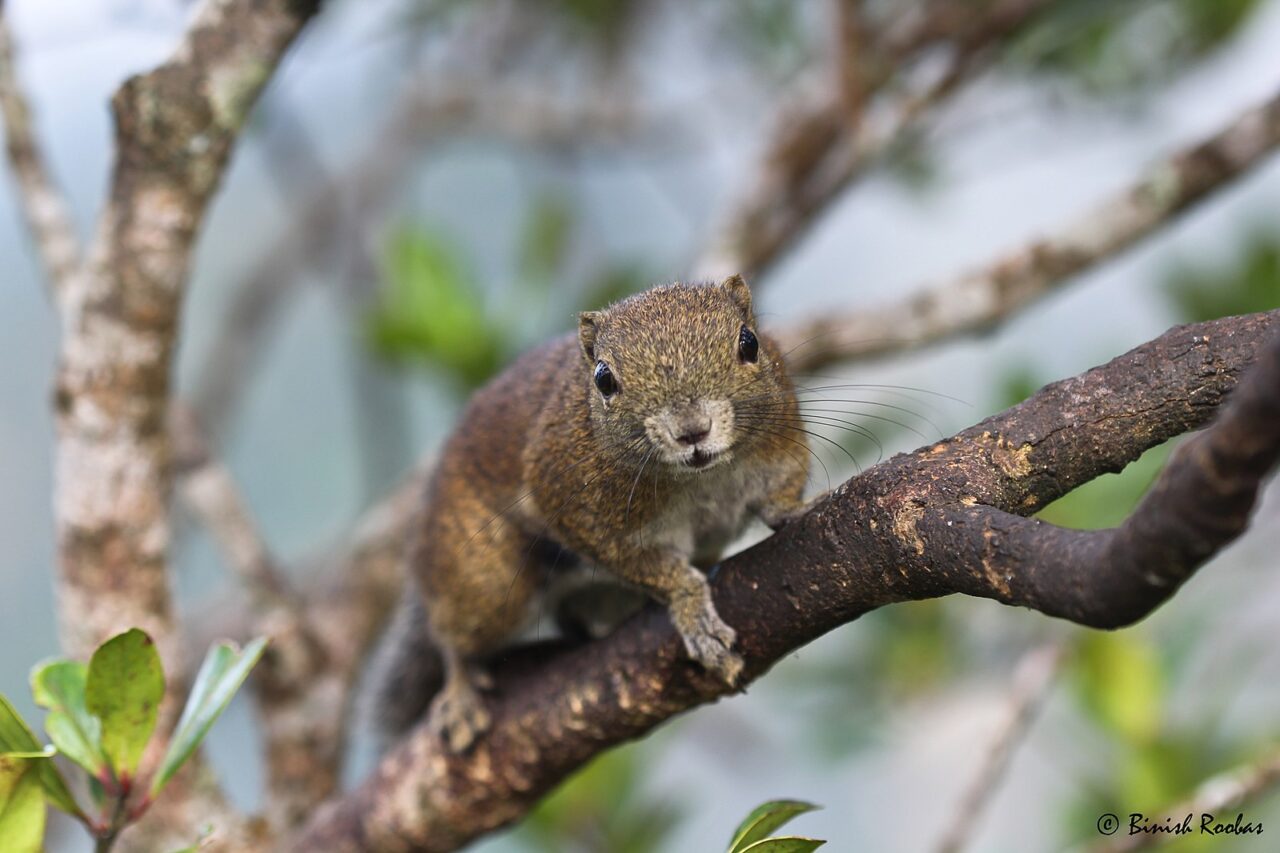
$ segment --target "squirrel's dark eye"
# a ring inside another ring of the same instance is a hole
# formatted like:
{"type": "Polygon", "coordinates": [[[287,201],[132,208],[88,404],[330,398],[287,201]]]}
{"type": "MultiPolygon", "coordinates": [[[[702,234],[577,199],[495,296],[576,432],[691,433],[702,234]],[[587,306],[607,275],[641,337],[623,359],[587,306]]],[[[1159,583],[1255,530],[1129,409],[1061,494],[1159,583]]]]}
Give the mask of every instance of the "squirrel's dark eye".
{"type": "Polygon", "coordinates": [[[603,396],[610,397],[617,393],[619,389],[616,381],[609,367],[602,361],[598,361],[594,371],[594,381],[596,386],[603,396]]]}
{"type": "Polygon", "coordinates": [[[738,342],[738,353],[741,361],[751,363],[756,363],[758,356],[758,340],[755,334],[744,325],[740,330],[738,342]]]}

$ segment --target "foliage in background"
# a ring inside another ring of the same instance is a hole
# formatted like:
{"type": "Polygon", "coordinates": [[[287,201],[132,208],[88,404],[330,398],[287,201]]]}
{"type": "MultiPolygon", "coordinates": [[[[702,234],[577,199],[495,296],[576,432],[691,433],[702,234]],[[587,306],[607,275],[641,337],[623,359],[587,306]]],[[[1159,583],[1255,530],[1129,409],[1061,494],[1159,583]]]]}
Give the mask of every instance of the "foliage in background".
{"type": "Polygon", "coordinates": [[[367,318],[368,336],[376,352],[391,359],[424,358],[441,367],[447,375],[468,389],[483,383],[507,357],[504,331],[490,318],[475,280],[467,274],[456,253],[444,240],[421,230],[402,229],[392,237],[384,262],[384,283],[378,303],[367,318]]]}
{"type": "Polygon", "coordinates": [[[516,285],[506,286],[488,300],[480,282],[469,271],[461,246],[421,227],[402,226],[389,241],[382,265],[382,286],[375,306],[364,318],[365,337],[373,351],[386,360],[401,364],[425,365],[443,374],[462,396],[472,392],[520,352],[572,328],[572,319],[576,311],[599,308],[644,289],[650,282],[643,264],[616,261],[582,272],[570,270],[579,219],[568,200],[552,195],[533,199],[516,250],[516,285]]]}
{"type": "Polygon", "coordinates": [[[537,806],[515,835],[527,848],[545,853],[660,853],[666,849],[669,837],[683,815],[681,809],[673,799],[653,797],[644,791],[642,784],[647,772],[651,750],[638,743],[602,754],[537,806]]]}
{"type": "MultiPolygon", "coordinates": [[[[1226,733],[1210,719],[1179,719],[1169,713],[1171,688],[1186,657],[1180,650],[1157,647],[1143,626],[1116,632],[1080,631],[1067,676],[1073,697],[1105,745],[1100,764],[1094,763],[1085,770],[1079,794],[1070,800],[1064,812],[1064,840],[1073,844],[1096,840],[1095,822],[1102,813],[1161,815],[1163,809],[1186,798],[1203,780],[1256,757],[1259,738],[1238,732],[1226,733]]],[[[1216,849],[1220,839],[1193,835],[1168,845],[1168,850],[1193,851],[1216,849]]]]}
{"type": "Polygon", "coordinates": [[[222,643],[210,650],[198,673],[179,722],[147,785],[138,785],[139,763],[153,735],[166,680],[152,639],[139,629],[132,629],[102,643],[87,664],[59,659],[35,667],[30,680],[36,704],[47,709],[45,729],[52,743],[44,746],[6,698],[0,695],[0,840],[6,853],[33,853],[42,849],[47,805],[55,806],[82,822],[94,837],[98,853],[108,852],[123,829],[140,818],[201,742],[264,651],[267,641],[258,638],[240,651],[222,643]],[[93,806],[87,810],[78,803],[53,760],[59,753],[84,771],[93,806]]]}
{"type": "Polygon", "coordinates": [[[1183,322],[1195,322],[1280,308],[1280,233],[1255,229],[1243,238],[1239,247],[1227,261],[1215,264],[1199,264],[1183,261],[1168,273],[1167,291],[1183,322]]]}
{"type": "Polygon", "coordinates": [[[1254,11],[1262,4],[1257,0],[1062,0],[1049,6],[1037,24],[1010,45],[1009,53],[1014,66],[1050,73],[1078,84],[1084,91],[1095,94],[1118,94],[1168,80],[1238,33],[1254,11]]]}

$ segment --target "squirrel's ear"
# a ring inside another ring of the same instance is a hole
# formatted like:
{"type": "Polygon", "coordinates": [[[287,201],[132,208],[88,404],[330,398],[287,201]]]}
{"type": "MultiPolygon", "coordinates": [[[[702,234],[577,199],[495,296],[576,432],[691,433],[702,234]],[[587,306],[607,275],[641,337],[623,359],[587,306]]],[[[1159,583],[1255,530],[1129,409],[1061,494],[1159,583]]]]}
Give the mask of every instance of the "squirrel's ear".
{"type": "Polygon", "coordinates": [[[596,338],[599,325],[603,317],[603,312],[593,311],[579,313],[578,331],[580,344],[585,357],[590,364],[596,362],[595,350],[596,338]]]}
{"type": "Polygon", "coordinates": [[[727,291],[731,299],[740,309],[747,318],[752,318],[752,299],[749,287],[740,274],[733,274],[722,281],[720,286],[727,291]]]}

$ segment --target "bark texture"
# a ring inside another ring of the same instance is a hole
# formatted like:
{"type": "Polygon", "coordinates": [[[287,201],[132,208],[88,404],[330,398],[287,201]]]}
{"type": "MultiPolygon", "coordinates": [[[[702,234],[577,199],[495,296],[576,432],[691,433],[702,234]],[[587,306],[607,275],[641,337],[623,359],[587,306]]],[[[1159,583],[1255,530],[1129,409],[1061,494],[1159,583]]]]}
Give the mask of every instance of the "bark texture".
{"type": "MultiPolygon", "coordinates": [[[[894,457],[844,484],[801,519],[725,564],[713,583],[718,611],[737,631],[748,684],[793,649],[881,605],[960,592],[1036,609],[1089,625],[1114,627],[1137,620],[1165,601],[1192,571],[1243,530],[1259,485],[1280,455],[1280,311],[1180,327],[1084,375],[1048,386],[1029,400],[936,444],[894,457]],[[1067,531],[1024,517],[1100,474],[1119,470],[1153,445],[1205,425],[1230,394],[1218,423],[1176,453],[1156,486],[1127,523],[1112,531],[1067,531]],[[1241,375],[1257,361],[1240,388],[1241,375]]],[[[451,755],[422,727],[390,753],[365,785],[322,810],[289,849],[445,851],[519,817],[554,785],[602,749],[641,736],[670,717],[726,695],[727,688],[688,661],[664,613],[652,606],[607,639],[538,660],[518,655],[498,675],[492,732],[466,755],[451,755]]]]}

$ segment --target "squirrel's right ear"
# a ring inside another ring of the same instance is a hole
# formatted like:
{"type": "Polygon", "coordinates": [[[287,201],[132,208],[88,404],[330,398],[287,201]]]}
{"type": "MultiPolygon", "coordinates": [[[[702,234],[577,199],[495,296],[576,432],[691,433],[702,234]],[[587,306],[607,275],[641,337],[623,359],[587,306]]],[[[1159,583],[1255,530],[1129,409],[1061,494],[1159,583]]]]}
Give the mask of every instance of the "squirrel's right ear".
{"type": "Polygon", "coordinates": [[[749,287],[741,275],[733,274],[724,279],[719,285],[728,292],[731,299],[739,308],[746,318],[752,318],[752,299],[749,287]]]}
{"type": "Polygon", "coordinates": [[[595,351],[596,339],[599,326],[603,318],[603,311],[580,312],[578,329],[579,339],[583,353],[588,362],[593,364],[596,360],[595,351]]]}

